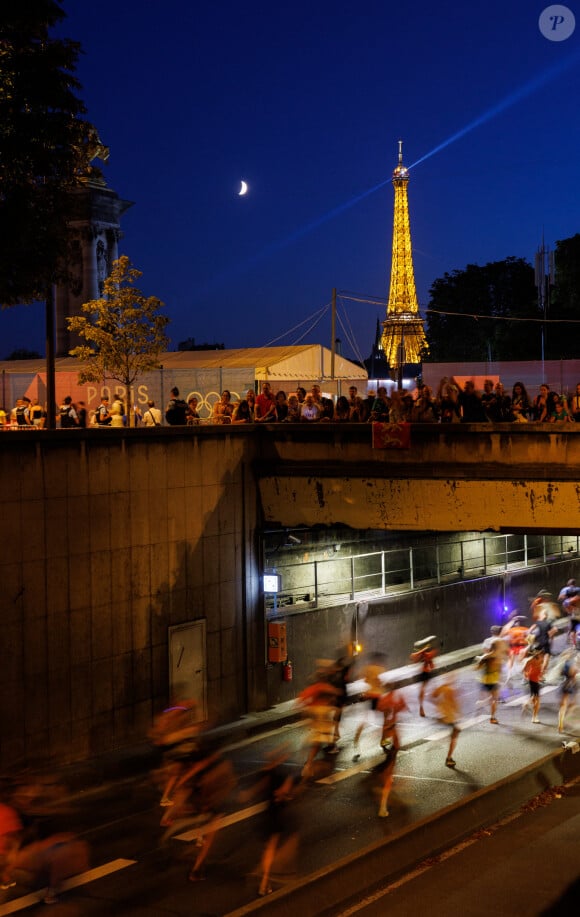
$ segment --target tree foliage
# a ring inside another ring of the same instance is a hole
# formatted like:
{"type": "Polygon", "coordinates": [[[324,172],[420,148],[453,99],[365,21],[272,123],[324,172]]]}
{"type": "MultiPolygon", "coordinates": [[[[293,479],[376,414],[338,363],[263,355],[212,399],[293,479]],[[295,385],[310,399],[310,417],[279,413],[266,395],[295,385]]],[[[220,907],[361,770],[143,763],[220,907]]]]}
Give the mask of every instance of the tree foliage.
{"type": "Polygon", "coordinates": [[[30,350],[26,348],[19,348],[12,351],[5,359],[8,361],[28,360],[37,359],[41,359],[41,355],[36,351],[30,350]]]}
{"type": "Polygon", "coordinates": [[[526,260],[512,257],[482,266],[469,264],[464,270],[455,270],[434,281],[431,288],[426,324],[429,352],[424,358],[425,362],[456,362],[539,359],[542,354],[542,328],[544,328],[544,359],[576,359],[577,353],[575,321],[580,320],[580,233],[555,244],[555,283],[549,291],[545,324],[543,311],[539,308],[534,269],[526,260]]]}
{"type": "Polygon", "coordinates": [[[579,326],[562,320],[578,321],[580,317],[580,233],[572,237],[556,242],[555,253],[555,284],[551,294],[547,317],[548,321],[546,335],[546,355],[548,359],[578,358],[578,347],[576,341],[579,326]]]}
{"type": "Polygon", "coordinates": [[[131,387],[140,375],[158,367],[160,354],[167,349],[169,341],[164,331],[170,319],[158,313],[164,304],[154,296],[146,297],[135,284],[143,273],[133,267],[127,256],[123,256],[114,261],[110,275],[104,282],[103,297],[86,303],[81,307],[84,314],[67,319],[69,331],[78,334],[85,342],[70,351],[71,356],[78,358],[85,365],[79,374],[79,383],[102,382],[107,375],[124,385],[129,399],[128,416],[132,418],[131,403],[131,387]]]}
{"type": "Polygon", "coordinates": [[[430,347],[428,359],[432,362],[532,359],[540,354],[541,325],[533,321],[509,322],[509,318],[538,319],[537,294],[534,282],[534,269],[523,259],[509,257],[503,261],[489,263],[483,266],[469,264],[464,270],[455,270],[436,280],[431,287],[428,309],[426,332],[430,347]]]}
{"type": "Polygon", "coordinates": [[[86,110],[77,95],[80,85],[74,75],[81,46],[71,40],[51,38],[48,32],[66,16],[60,4],[54,0],[3,0],[0,24],[0,304],[10,305],[44,299],[47,284],[62,278],[67,235],[67,224],[70,192],[87,172],[94,149],[95,130],[82,116],[86,110]]]}

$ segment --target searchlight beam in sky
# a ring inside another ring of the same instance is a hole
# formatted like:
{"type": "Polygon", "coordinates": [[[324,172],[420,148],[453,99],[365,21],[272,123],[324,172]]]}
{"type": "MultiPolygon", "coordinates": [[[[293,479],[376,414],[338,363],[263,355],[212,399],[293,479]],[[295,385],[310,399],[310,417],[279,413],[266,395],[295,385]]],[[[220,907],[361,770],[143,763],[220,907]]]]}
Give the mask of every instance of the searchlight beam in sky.
{"type": "Polygon", "coordinates": [[[580,59],[580,52],[576,52],[557,64],[553,65],[515,90],[454,134],[428,152],[409,166],[409,170],[422,163],[478,127],[495,117],[544,86],[577,64],[580,59]]]}
{"type": "MultiPolygon", "coordinates": [[[[579,50],[543,71],[515,90],[414,162],[408,169],[413,169],[466,135],[529,96],[577,65],[580,60],[579,50]]],[[[386,185],[392,180],[390,176],[385,179],[281,239],[271,243],[255,255],[241,263],[231,266],[197,291],[198,295],[209,291],[233,275],[243,273],[260,263],[275,253],[285,248],[347,210],[386,185]]]]}

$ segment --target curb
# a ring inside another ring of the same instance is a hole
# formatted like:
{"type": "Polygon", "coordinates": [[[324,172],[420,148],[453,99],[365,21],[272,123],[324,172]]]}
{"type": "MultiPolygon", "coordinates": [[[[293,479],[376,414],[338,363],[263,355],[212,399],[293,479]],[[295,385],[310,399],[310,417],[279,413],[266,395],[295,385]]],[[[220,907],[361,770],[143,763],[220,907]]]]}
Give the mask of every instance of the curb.
{"type": "Polygon", "coordinates": [[[561,749],[549,754],[539,761],[488,786],[396,833],[295,882],[289,884],[270,895],[228,913],[223,917],[245,917],[252,914],[280,917],[294,917],[297,912],[303,917],[330,917],[351,903],[360,903],[362,894],[370,894],[415,866],[427,857],[434,857],[480,830],[515,812],[524,804],[544,790],[580,778],[580,755],[561,749]]]}
{"type": "MultiPolygon", "coordinates": [[[[235,740],[252,737],[269,729],[281,727],[292,723],[303,718],[303,712],[296,705],[296,700],[280,706],[289,708],[283,712],[267,712],[250,715],[234,722],[217,727],[209,732],[214,735],[229,735],[235,740]]],[[[482,651],[479,644],[440,657],[441,662],[434,670],[433,677],[470,665],[482,651]]],[[[412,664],[386,673],[383,683],[391,689],[407,687],[419,681],[420,664],[412,664]]],[[[347,702],[352,704],[361,701],[361,688],[356,689],[356,685],[362,686],[362,679],[352,683],[353,689],[347,702]]],[[[280,711],[280,707],[273,710],[280,711]]]]}

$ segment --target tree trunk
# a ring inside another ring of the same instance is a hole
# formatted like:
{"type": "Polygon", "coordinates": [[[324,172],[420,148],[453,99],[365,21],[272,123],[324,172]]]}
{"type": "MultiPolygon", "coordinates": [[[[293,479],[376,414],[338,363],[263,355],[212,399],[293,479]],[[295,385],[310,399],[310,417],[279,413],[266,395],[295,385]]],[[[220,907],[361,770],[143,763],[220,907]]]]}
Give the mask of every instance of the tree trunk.
{"type": "Polygon", "coordinates": [[[46,303],[45,307],[46,325],[46,390],[47,394],[46,411],[46,428],[52,430],[56,429],[56,404],[55,381],[55,311],[54,288],[54,284],[49,284],[46,289],[46,303]]]}

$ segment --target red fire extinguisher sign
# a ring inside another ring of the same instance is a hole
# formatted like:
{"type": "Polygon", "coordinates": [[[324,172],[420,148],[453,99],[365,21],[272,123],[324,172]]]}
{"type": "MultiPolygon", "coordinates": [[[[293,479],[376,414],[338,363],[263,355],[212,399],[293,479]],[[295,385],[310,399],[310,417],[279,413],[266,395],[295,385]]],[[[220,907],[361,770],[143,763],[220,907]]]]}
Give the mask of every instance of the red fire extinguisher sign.
{"type": "Polygon", "coordinates": [[[268,622],[268,662],[273,663],[283,663],[287,658],[286,626],[286,622],[268,622]]]}

